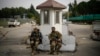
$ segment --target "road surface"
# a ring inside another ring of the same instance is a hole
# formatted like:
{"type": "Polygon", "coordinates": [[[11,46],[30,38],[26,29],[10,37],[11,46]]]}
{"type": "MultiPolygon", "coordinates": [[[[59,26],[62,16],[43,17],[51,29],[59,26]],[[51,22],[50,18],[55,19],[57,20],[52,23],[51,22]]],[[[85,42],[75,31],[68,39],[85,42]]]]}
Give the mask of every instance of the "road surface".
{"type": "MultiPolygon", "coordinates": [[[[0,30],[3,34],[7,32],[8,30],[8,32],[3,38],[2,36],[1,34],[0,43],[0,56],[31,56],[31,49],[26,47],[28,46],[25,44],[25,41],[30,34],[31,31],[33,27],[32,28],[31,24],[24,24],[19,27],[13,28],[0,28],[0,30]]],[[[69,24],[68,29],[73,32],[76,37],[76,41],[78,45],[77,47],[77,51],[75,52],[63,52],[58,55],[48,55],[48,52],[39,52],[41,53],[34,56],[100,56],[100,42],[98,41],[94,41],[89,38],[91,37],[89,37],[92,31],[91,29],[91,25],[85,25],[73,24],[69,24]]]]}
{"type": "Polygon", "coordinates": [[[4,37],[0,39],[0,56],[30,56],[31,54],[31,50],[26,48],[28,46],[26,45],[25,44],[25,39],[29,36],[32,29],[31,24],[24,24],[19,27],[13,28],[1,28],[0,30],[4,35],[8,30],[8,33],[4,36],[6,37],[1,36],[4,37]]]}

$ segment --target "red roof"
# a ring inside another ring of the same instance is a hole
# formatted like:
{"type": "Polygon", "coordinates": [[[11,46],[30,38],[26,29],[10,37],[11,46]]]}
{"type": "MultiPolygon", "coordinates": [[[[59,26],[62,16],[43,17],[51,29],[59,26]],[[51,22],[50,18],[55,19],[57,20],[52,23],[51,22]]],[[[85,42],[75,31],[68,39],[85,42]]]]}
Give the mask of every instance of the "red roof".
{"type": "Polygon", "coordinates": [[[37,9],[49,8],[60,9],[65,9],[67,7],[53,0],[49,0],[37,6],[37,9]]]}

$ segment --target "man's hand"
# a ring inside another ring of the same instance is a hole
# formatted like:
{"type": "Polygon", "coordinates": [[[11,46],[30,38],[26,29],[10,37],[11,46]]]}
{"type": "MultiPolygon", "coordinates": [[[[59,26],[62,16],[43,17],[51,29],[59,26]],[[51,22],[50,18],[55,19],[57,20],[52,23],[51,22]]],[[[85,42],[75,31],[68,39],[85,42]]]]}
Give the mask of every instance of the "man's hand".
{"type": "Polygon", "coordinates": [[[61,39],[58,39],[58,41],[61,41],[61,39]]]}
{"type": "Polygon", "coordinates": [[[30,43],[34,43],[34,41],[30,41],[30,43]]]}

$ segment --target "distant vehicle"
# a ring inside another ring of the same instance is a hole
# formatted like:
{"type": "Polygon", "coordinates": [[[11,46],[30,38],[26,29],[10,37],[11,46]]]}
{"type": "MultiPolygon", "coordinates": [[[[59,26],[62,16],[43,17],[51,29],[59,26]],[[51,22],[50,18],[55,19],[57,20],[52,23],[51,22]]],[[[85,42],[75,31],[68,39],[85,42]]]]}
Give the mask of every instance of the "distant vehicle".
{"type": "Polygon", "coordinates": [[[16,21],[18,20],[10,19],[8,22],[8,26],[11,27],[13,27],[20,26],[20,22],[16,21]]]}
{"type": "Polygon", "coordinates": [[[100,40],[100,20],[96,20],[98,21],[94,21],[92,27],[93,32],[91,36],[92,39],[95,40],[100,40]]]}

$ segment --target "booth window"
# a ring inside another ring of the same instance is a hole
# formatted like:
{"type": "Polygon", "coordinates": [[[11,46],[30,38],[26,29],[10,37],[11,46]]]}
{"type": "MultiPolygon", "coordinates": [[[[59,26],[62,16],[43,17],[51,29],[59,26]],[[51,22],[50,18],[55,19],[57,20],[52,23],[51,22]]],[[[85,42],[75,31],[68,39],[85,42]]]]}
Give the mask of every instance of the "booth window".
{"type": "Polygon", "coordinates": [[[56,23],[60,23],[59,20],[60,22],[59,17],[59,11],[56,11],[55,16],[55,21],[56,23]]]}
{"type": "Polygon", "coordinates": [[[49,10],[44,10],[44,24],[49,24],[49,10]]]}

